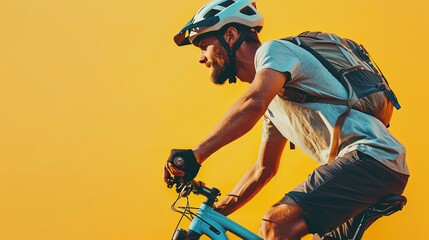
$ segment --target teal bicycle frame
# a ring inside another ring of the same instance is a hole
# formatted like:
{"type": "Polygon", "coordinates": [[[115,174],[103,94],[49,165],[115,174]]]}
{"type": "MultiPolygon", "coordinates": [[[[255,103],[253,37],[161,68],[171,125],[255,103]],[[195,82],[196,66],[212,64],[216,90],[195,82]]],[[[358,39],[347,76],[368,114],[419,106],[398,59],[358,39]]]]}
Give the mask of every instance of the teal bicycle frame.
{"type": "Polygon", "coordinates": [[[263,239],[237,223],[214,210],[214,204],[217,200],[217,198],[220,194],[219,190],[215,188],[207,188],[201,183],[194,182],[192,183],[184,184],[177,186],[176,190],[180,193],[178,199],[182,197],[186,197],[191,193],[204,195],[208,199],[202,203],[196,214],[191,212],[189,207],[185,208],[183,214],[189,213],[193,217],[190,225],[188,231],[178,228],[173,236],[173,240],[190,239],[199,239],[203,234],[214,240],[228,240],[227,231],[243,239],[250,240],[261,240],[263,239]]]}
{"type": "Polygon", "coordinates": [[[202,203],[196,217],[194,217],[189,227],[189,231],[191,231],[200,236],[202,235],[206,235],[214,240],[228,240],[226,233],[228,231],[237,236],[243,239],[254,240],[263,240],[255,234],[240,225],[228,218],[217,212],[211,207],[203,203],[202,203]]]}

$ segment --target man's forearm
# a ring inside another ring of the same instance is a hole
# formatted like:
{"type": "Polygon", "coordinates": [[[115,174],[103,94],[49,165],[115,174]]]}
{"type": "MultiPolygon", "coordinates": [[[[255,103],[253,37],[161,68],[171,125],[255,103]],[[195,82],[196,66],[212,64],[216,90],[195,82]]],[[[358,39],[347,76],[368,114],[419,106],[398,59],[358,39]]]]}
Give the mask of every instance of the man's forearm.
{"type": "Polygon", "coordinates": [[[233,105],[222,120],[208,136],[193,150],[197,160],[200,164],[212,154],[222,147],[235,140],[243,135],[253,128],[253,127],[263,115],[266,109],[266,105],[251,98],[242,97],[233,105]]]}
{"type": "Polygon", "coordinates": [[[217,210],[219,212],[226,216],[238,209],[252,199],[270,180],[275,174],[276,170],[274,169],[262,169],[255,163],[245,174],[234,188],[231,193],[221,200],[218,205],[217,210]]]}

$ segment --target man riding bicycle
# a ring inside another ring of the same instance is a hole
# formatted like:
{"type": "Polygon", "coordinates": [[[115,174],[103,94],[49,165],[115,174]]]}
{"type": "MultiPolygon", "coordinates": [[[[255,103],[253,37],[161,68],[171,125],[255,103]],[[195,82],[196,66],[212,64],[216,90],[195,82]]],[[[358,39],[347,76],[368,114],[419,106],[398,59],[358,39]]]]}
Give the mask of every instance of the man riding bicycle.
{"type": "Polygon", "coordinates": [[[340,239],[346,239],[349,228],[354,227],[353,218],[359,213],[382,198],[395,194],[401,194],[406,186],[409,174],[405,159],[405,148],[389,132],[382,122],[368,114],[352,109],[344,122],[341,130],[339,151],[333,161],[328,161],[334,124],[347,107],[342,105],[315,102],[299,103],[288,101],[284,96],[284,87],[289,85],[322,97],[344,100],[348,98],[348,92],[334,76],[312,55],[302,48],[288,41],[276,40],[261,43],[258,36],[263,26],[263,17],[257,10],[254,0],[213,0],[202,7],[191,20],[174,38],[176,44],[180,46],[192,44],[202,50],[198,61],[210,69],[210,79],[216,84],[222,84],[227,80],[234,83],[236,77],[250,84],[248,89],[231,107],[224,117],[210,134],[192,150],[173,150],[164,168],[164,178],[165,182],[173,175],[188,181],[196,176],[201,164],[212,154],[224,146],[247,133],[263,117],[263,134],[257,161],[245,174],[228,196],[221,200],[215,209],[226,216],[245,204],[261,190],[276,173],[282,153],[287,141],[291,141],[320,164],[306,180],[289,192],[269,209],[263,217],[260,229],[260,236],[265,239],[299,239],[308,233],[340,239]],[[173,163],[178,156],[184,160],[183,169],[173,163]]]}

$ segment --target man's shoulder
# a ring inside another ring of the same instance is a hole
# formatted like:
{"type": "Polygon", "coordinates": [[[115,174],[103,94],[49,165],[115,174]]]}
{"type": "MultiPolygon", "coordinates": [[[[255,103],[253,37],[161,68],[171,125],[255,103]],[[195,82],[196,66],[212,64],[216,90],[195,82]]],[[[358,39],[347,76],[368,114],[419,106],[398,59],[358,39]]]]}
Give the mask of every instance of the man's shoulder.
{"type": "Polygon", "coordinates": [[[272,39],[262,43],[261,47],[270,47],[287,48],[294,49],[298,47],[298,46],[291,42],[286,40],[280,39],[272,39]]]}
{"type": "Polygon", "coordinates": [[[288,41],[279,39],[273,39],[275,40],[270,40],[263,43],[261,45],[258,50],[259,53],[275,53],[279,54],[279,53],[283,54],[294,55],[298,51],[300,51],[299,46],[296,45],[288,41]]]}

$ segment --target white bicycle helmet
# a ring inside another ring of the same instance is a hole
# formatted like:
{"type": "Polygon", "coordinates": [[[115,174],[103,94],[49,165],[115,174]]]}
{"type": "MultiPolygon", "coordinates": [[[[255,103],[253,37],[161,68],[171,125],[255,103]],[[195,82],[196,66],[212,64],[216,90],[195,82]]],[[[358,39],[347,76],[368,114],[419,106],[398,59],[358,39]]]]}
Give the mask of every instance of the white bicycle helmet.
{"type": "Polygon", "coordinates": [[[254,31],[258,32],[262,29],[264,21],[263,17],[256,9],[256,4],[254,0],[213,0],[202,7],[186,25],[174,36],[174,40],[177,45],[180,46],[191,44],[196,37],[202,34],[219,30],[224,26],[230,23],[237,23],[249,27],[254,31]]]}

